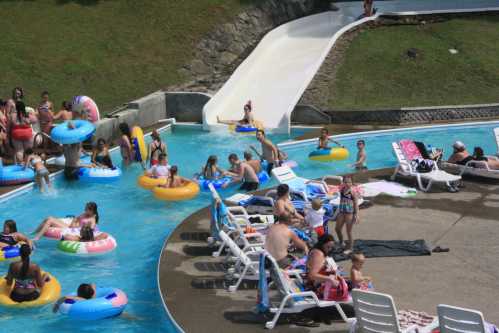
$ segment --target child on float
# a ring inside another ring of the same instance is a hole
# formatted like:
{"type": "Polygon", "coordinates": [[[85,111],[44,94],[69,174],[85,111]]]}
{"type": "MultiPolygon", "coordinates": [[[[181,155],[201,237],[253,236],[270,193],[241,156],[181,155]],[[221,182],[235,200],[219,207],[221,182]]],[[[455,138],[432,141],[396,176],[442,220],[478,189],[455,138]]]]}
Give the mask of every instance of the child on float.
{"type": "Polygon", "coordinates": [[[157,178],[168,178],[170,173],[170,167],[168,164],[167,154],[163,153],[159,155],[158,160],[158,164],[153,165],[150,169],[146,171],[146,175],[150,177],[157,178]]]}
{"type": "Polygon", "coordinates": [[[320,135],[318,139],[318,145],[317,149],[328,149],[330,148],[328,144],[331,142],[341,147],[343,147],[339,142],[329,137],[329,130],[325,127],[321,129],[320,135]]]}

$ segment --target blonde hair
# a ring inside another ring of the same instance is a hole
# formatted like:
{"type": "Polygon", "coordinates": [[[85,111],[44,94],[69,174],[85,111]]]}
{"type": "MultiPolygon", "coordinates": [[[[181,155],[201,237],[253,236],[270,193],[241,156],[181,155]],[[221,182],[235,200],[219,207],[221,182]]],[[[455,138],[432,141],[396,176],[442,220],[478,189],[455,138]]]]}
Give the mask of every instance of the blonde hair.
{"type": "Polygon", "coordinates": [[[317,210],[318,210],[322,207],[322,203],[321,199],[317,198],[316,198],[311,201],[311,205],[312,209],[317,210]]]}
{"type": "Polygon", "coordinates": [[[365,260],[365,258],[364,254],[359,252],[360,253],[354,253],[351,258],[351,261],[355,263],[355,262],[359,262],[365,260]]]}

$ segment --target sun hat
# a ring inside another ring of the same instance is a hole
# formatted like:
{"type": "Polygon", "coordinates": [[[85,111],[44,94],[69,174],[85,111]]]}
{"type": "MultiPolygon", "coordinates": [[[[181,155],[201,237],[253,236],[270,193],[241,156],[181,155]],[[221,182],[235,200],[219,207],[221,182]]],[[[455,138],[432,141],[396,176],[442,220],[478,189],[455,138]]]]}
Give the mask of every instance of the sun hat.
{"type": "Polygon", "coordinates": [[[456,141],[455,143],[454,141],[453,147],[457,149],[464,149],[465,147],[464,143],[460,141],[456,141]]]}

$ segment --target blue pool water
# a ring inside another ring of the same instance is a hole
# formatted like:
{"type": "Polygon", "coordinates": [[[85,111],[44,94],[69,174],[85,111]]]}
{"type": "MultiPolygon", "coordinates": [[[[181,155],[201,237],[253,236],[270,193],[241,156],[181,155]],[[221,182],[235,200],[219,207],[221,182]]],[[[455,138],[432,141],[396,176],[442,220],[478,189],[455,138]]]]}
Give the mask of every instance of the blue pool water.
{"type": "MultiPolygon", "coordinates": [[[[140,166],[134,165],[127,170],[121,180],[115,184],[95,185],[69,184],[58,178],[55,185],[58,193],[50,195],[41,195],[36,190],[16,197],[0,204],[0,221],[10,218],[17,220],[20,231],[31,232],[42,219],[49,215],[62,216],[69,214],[80,214],[86,201],[95,201],[99,204],[100,228],[114,236],[119,244],[117,250],[105,256],[87,258],[66,256],[56,250],[56,242],[44,239],[37,243],[38,248],[32,259],[44,269],[53,274],[61,282],[63,294],[74,291],[81,282],[93,282],[103,286],[112,286],[122,289],[128,294],[129,304],[126,311],[129,316],[96,322],[76,324],[58,315],[51,314],[50,306],[37,309],[18,311],[0,308],[0,331],[15,331],[26,327],[31,332],[65,331],[152,332],[175,332],[174,327],[164,312],[157,289],[156,272],[157,260],[164,240],[177,224],[190,214],[208,203],[208,194],[204,193],[190,202],[166,203],[154,200],[149,191],[140,189],[135,185],[136,179],[142,172],[140,166]]],[[[438,147],[443,147],[448,154],[453,140],[460,139],[470,146],[481,145],[487,153],[495,153],[497,149],[491,128],[499,126],[497,122],[484,125],[403,131],[362,135],[367,145],[368,165],[371,169],[395,166],[396,161],[391,151],[391,142],[406,138],[421,140],[438,147]]],[[[253,136],[201,132],[196,130],[175,127],[173,131],[162,134],[168,144],[170,163],[179,165],[181,175],[190,176],[199,170],[209,154],[218,154],[221,167],[227,167],[226,156],[233,151],[240,154],[251,144],[258,146],[253,136]]],[[[349,135],[339,139],[352,152],[349,161],[322,163],[309,161],[307,157],[309,151],[313,149],[313,144],[285,148],[291,158],[299,162],[296,173],[305,177],[318,177],[325,174],[349,173],[348,163],[352,163],[355,157],[357,135],[349,135]]],[[[273,141],[280,142],[287,140],[288,136],[273,136],[273,141]]],[[[7,271],[7,263],[0,263],[0,275],[7,271]]],[[[117,152],[113,152],[114,160],[118,160],[117,152]]],[[[223,193],[229,195],[234,190],[223,193]]]]}

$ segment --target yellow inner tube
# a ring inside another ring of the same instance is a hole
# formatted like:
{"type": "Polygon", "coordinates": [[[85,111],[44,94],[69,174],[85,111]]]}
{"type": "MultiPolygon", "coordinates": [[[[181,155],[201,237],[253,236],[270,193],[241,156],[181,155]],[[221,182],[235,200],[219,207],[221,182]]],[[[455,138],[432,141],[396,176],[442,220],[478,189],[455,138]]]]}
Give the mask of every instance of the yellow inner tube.
{"type": "Polygon", "coordinates": [[[135,145],[135,141],[138,147],[138,151],[139,150],[141,156],[136,156],[136,160],[139,161],[144,161],[144,163],[147,159],[147,147],[145,143],[143,132],[141,128],[137,126],[134,126],[131,133],[132,140],[134,141],[132,144],[135,145]]]}
{"type": "Polygon", "coordinates": [[[160,200],[171,201],[175,201],[188,200],[193,198],[197,196],[200,190],[199,185],[194,182],[190,181],[185,185],[180,187],[172,188],[166,188],[157,186],[152,190],[155,197],[160,200]]]}
{"type": "Polygon", "coordinates": [[[11,292],[15,284],[15,282],[9,287],[6,283],[6,279],[4,278],[0,279],[0,303],[2,306],[18,308],[35,307],[42,306],[56,301],[60,297],[61,293],[61,287],[57,279],[47,272],[46,274],[50,277],[50,281],[45,283],[40,295],[36,300],[18,303],[13,301],[10,297],[11,292]]]}
{"type": "Polygon", "coordinates": [[[324,162],[335,161],[339,161],[347,159],[349,156],[349,152],[346,148],[334,147],[335,148],[330,148],[329,153],[330,154],[318,154],[314,156],[309,156],[310,159],[316,161],[324,162]]]}
{"type": "Polygon", "coordinates": [[[156,178],[150,177],[146,175],[143,175],[139,177],[137,182],[140,187],[145,188],[143,189],[151,190],[157,186],[166,184],[167,179],[163,177],[159,178],[156,178]]]}

